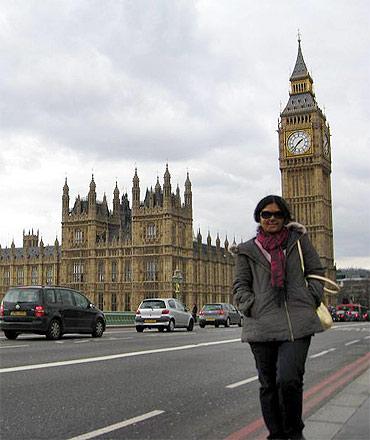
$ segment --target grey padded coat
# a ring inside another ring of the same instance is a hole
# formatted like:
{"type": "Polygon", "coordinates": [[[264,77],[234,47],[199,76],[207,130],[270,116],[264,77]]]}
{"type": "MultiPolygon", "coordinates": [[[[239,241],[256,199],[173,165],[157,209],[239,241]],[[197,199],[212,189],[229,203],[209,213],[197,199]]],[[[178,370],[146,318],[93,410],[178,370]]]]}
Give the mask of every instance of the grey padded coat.
{"type": "Polygon", "coordinates": [[[255,243],[254,238],[231,248],[236,260],[235,277],[233,287],[233,291],[236,304],[245,317],[242,332],[242,342],[251,342],[281,341],[297,339],[323,331],[320,321],[316,313],[316,308],[321,302],[323,295],[323,285],[319,280],[309,279],[306,285],[305,275],[311,274],[324,275],[324,271],[317,253],[310,241],[304,227],[298,223],[292,222],[285,226],[289,229],[289,234],[286,251],[286,265],[285,282],[287,294],[287,299],[279,306],[276,300],[271,283],[271,270],[269,262],[255,243]],[[299,238],[304,258],[305,274],[303,274],[297,244],[299,238]]]}

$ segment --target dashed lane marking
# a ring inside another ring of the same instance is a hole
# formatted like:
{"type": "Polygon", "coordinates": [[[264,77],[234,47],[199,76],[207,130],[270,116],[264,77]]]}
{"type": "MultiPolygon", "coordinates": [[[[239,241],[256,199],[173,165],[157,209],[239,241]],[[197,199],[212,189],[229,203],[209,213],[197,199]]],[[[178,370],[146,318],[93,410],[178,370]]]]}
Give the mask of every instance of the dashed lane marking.
{"type": "Polygon", "coordinates": [[[328,352],[332,352],[336,350],[335,348],[331,348],[327,350],[325,350],[323,351],[314,355],[309,356],[310,359],[313,359],[324,355],[330,353],[328,352]]]}
{"type": "Polygon", "coordinates": [[[232,389],[252,382],[258,380],[258,376],[253,376],[253,377],[237,382],[226,386],[226,388],[232,389]]]}
{"type": "Polygon", "coordinates": [[[27,347],[30,345],[7,345],[9,346],[4,346],[0,347],[0,349],[15,348],[27,347]]]}
{"type": "Polygon", "coordinates": [[[361,340],[358,339],[345,343],[345,346],[348,346],[356,343],[360,341],[361,340]]]}
{"type": "Polygon", "coordinates": [[[74,437],[68,440],[87,440],[101,435],[106,434],[111,432],[131,425],[148,419],[159,415],[165,412],[161,410],[155,410],[148,413],[135,417],[126,420],[100,429],[96,430],[74,437]]]}

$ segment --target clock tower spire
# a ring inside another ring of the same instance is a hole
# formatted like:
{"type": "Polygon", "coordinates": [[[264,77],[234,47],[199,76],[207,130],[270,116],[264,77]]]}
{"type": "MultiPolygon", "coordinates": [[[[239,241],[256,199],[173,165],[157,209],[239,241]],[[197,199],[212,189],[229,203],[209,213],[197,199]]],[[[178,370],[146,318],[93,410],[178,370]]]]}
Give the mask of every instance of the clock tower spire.
{"type": "Polygon", "coordinates": [[[307,69],[302,52],[300,35],[298,35],[298,52],[296,62],[290,78],[290,89],[288,103],[280,115],[278,131],[279,135],[279,157],[282,187],[282,195],[290,205],[295,218],[299,222],[305,224],[311,239],[318,252],[329,277],[335,280],[335,270],[334,266],[331,183],[331,161],[330,130],[324,114],[317,104],[313,87],[313,80],[307,69]]]}

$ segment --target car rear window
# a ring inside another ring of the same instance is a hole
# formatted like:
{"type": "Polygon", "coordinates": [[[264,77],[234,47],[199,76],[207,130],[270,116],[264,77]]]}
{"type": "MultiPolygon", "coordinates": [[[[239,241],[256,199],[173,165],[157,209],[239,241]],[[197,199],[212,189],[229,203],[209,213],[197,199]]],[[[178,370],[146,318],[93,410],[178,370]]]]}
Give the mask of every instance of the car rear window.
{"type": "Polygon", "coordinates": [[[148,300],[150,301],[145,301],[141,304],[140,309],[162,309],[166,308],[165,302],[160,300],[148,300]]]}
{"type": "Polygon", "coordinates": [[[37,289],[32,288],[28,289],[12,289],[7,292],[4,297],[4,302],[17,303],[35,303],[40,302],[41,294],[41,293],[40,289],[37,289]]]}
{"type": "Polygon", "coordinates": [[[218,310],[222,309],[222,305],[220,304],[207,304],[203,306],[203,310],[207,310],[211,311],[214,310],[218,310]]]}

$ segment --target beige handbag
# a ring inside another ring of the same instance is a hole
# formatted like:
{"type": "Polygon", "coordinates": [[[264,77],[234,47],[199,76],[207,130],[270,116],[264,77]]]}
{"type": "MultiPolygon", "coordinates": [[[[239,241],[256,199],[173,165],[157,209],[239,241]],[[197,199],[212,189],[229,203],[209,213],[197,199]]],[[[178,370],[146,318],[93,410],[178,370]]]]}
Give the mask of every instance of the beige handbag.
{"type": "MultiPolygon", "coordinates": [[[[333,325],[333,321],[330,313],[325,304],[322,301],[319,306],[316,310],[318,316],[320,320],[322,326],[324,330],[330,329],[333,325]]],[[[330,286],[335,288],[335,290],[328,288],[324,286],[324,291],[331,293],[337,293],[341,288],[333,281],[325,277],[318,275],[312,274],[306,276],[306,279],[309,278],[317,279],[324,282],[329,284],[330,286]]],[[[297,245],[301,263],[301,267],[304,274],[304,263],[303,254],[300,242],[298,239],[297,245]]]]}

